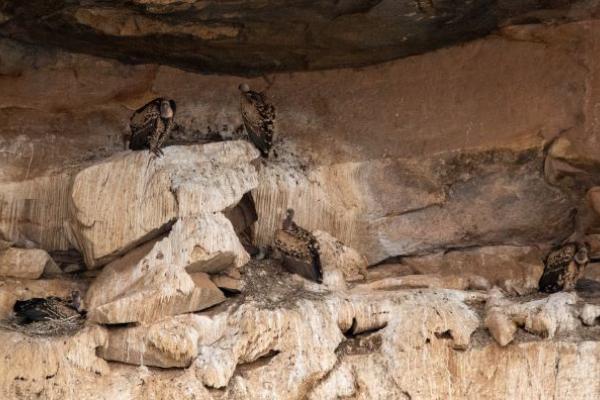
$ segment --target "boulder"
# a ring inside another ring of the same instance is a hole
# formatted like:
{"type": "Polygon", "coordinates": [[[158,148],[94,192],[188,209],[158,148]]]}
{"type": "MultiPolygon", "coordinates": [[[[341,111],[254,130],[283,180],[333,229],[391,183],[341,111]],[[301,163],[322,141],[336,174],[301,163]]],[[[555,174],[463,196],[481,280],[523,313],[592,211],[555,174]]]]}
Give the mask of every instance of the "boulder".
{"type": "Polygon", "coordinates": [[[597,324],[600,316],[600,305],[592,304],[585,304],[581,312],[580,318],[585,325],[589,326],[593,326],[597,324]]]}
{"type": "Polygon", "coordinates": [[[85,303],[88,309],[88,318],[96,322],[107,324],[115,324],[142,321],[147,322],[159,319],[169,315],[174,315],[201,310],[222,302],[225,298],[221,291],[212,283],[206,274],[198,273],[191,275],[184,268],[192,263],[193,250],[197,243],[178,235],[185,225],[181,219],[175,225],[170,235],[160,240],[153,240],[133,250],[123,257],[107,265],[93,282],[86,295],[85,303]]]}
{"type": "Polygon", "coordinates": [[[7,277],[27,279],[39,279],[45,271],[49,274],[60,271],[57,265],[45,250],[37,249],[24,249],[12,247],[4,250],[0,250],[0,277],[7,277]]]}
{"type": "Polygon", "coordinates": [[[176,262],[184,266],[188,272],[204,272],[213,274],[238,269],[249,261],[250,257],[239,240],[230,221],[222,213],[206,214],[196,218],[183,218],[177,222],[169,236],[173,238],[173,243],[177,243],[183,250],[177,255],[184,258],[176,262]]]}
{"type": "Polygon", "coordinates": [[[200,310],[216,304],[224,300],[222,292],[211,282],[206,273],[219,273],[237,277],[236,270],[248,262],[250,258],[239,241],[229,220],[221,213],[210,213],[195,217],[185,217],[178,220],[166,236],[148,242],[131,251],[124,256],[106,265],[91,285],[86,298],[90,319],[109,324],[139,321],[152,321],[168,315],[173,315],[200,310]]]}
{"type": "Polygon", "coordinates": [[[200,145],[166,147],[163,157],[157,158],[147,151],[122,153],[80,171],[74,178],[70,199],[71,218],[70,223],[71,236],[84,256],[87,265],[92,268],[102,265],[119,255],[165,231],[176,219],[221,211],[238,203],[242,195],[258,185],[256,172],[250,162],[258,156],[258,152],[250,143],[243,141],[231,141],[200,145]]]}

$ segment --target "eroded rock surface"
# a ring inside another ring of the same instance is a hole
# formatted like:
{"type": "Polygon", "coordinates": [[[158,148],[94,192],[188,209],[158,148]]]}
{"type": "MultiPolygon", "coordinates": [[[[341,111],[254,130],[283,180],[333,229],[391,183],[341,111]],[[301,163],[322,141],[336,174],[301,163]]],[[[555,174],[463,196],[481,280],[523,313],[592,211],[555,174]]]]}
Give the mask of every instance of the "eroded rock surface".
{"type": "Polygon", "coordinates": [[[580,323],[574,310],[574,306],[577,302],[577,294],[565,292],[557,293],[544,298],[526,302],[504,299],[499,290],[494,290],[487,304],[487,313],[485,319],[485,326],[500,345],[505,346],[513,340],[518,328],[522,328],[531,333],[536,334],[542,337],[552,339],[556,334],[574,331],[580,323]]]}
{"type": "MultiPolygon", "coordinates": [[[[281,74],[269,79],[268,97],[277,108],[277,137],[274,148],[278,154],[260,170],[261,180],[253,194],[259,219],[254,234],[261,245],[271,244],[274,230],[279,227],[285,208],[295,208],[298,222],[311,230],[325,230],[366,256],[370,265],[393,257],[445,251],[449,248],[505,245],[526,246],[557,243],[571,234],[574,211],[598,168],[597,120],[598,77],[598,22],[588,21],[549,26],[532,25],[507,27],[495,35],[471,43],[365,69],[281,74]],[[566,169],[554,178],[547,164],[555,161],[570,165],[575,172],[566,169]]],[[[23,235],[48,250],[69,245],[63,228],[65,217],[62,198],[17,181],[63,172],[65,165],[72,167],[120,151],[131,111],[159,94],[178,99],[177,124],[172,143],[230,136],[240,127],[238,77],[207,76],[156,65],[131,66],[100,58],[26,46],[3,39],[3,54],[7,54],[2,85],[0,118],[4,126],[0,170],[2,187],[12,187],[7,195],[1,190],[0,230],[10,233],[9,240],[23,235]]],[[[266,89],[268,85],[263,79],[248,79],[251,88],[266,89]]]]}
{"type": "Polygon", "coordinates": [[[218,212],[236,204],[242,195],[258,185],[256,172],[250,161],[258,157],[258,152],[250,143],[238,141],[181,147],[166,148],[164,157],[157,158],[148,152],[129,152],[109,159],[81,171],[74,178],[71,195],[71,231],[79,249],[84,255],[87,265],[95,267],[157,235],[178,217],[192,217],[197,215],[218,212]]]}
{"type": "Polygon", "coordinates": [[[426,274],[459,275],[467,276],[472,275],[478,275],[486,279],[492,285],[499,286],[510,294],[523,295],[537,291],[539,281],[544,269],[544,260],[548,249],[533,247],[503,246],[485,246],[472,249],[456,249],[447,252],[418,257],[407,257],[402,259],[402,263],[413,273],[426,274]]]}
{"type": "Polygon", "coordinates": [[[236,237],[230,222],[221,214],[208,214],[202,217],[180,219],[165,238],[151,241],[133,250],[126,255],[105,266],[100,274],[91,285],[86,296],[86,304],[89,309],[89,318],[97,322],[109,324],[156,320],[165,315],[175,315],[207,308],[224,300],[223,294],[210,280],[206,274],[198,271],[217,272],[216,266],[233,269],[244,264],[249,258],[236,237]],[[229,242],[234,247],[226,247],[229,242]],[[215,262],[223,259],[227,262],[215,262]]]}
{"type": "MultiPolygon", "coordinates": [[[[83,251],[89,267],[100,269],[76,273],[93,281],[83,303],[89,312],[87,325],[73,336],[58,339],[33,337],[2,329],[4,353],[20,361],[0,372],[2,398],[61,398],[88,399],[190,398],[210,399],[447,398],[600,398],[600,355],[597,300],[594,292],[510,297],[482,290],[496,284],[512,295],[532,292],[547,248],[573,234],[575,213],[586,193],[597,210],[598,122],[600,26],[595,20],[568,24],[508,26],[489,37],[460,46],[367,68],[283,74],[247,80],[251,87],[266,91],[277,108],[277,134],[271,159],[256,161],[257,152],[247,143],[233,141],[183,147],[171,145],[233,136],[240,128],[238,77],[202,75],[159,65],[128,65],[105,59],[1,40],[0,85],[0,237],[21,246],[64,252],[74,245],[83,251]],[[367,273],[367,282],[320,286],[283,272],[280,266],[252,261],[243,275],[238,268],[249,260],[235,234],[250,230],[261,245],[269,245],[287,207],[296,209],[298,223],[312,231],[327,231],[357,252],[326,239],[324,256],[343,281],[364,275],[365,265],[388,261],[402,264],[367,273]],[[121,152],[130,112],[159,94],[177,99],[177,126],[163,158],[154,160],[145,152],[121,152]],[[251,190],[257,212],[234,217],[232,208],[251,190]],[[239,297],[227,301],[217,286],[242,291],[239,297]]],[[[50,17],[34,28],[38,33],[71,16],[63,29],[83,35],[102,32],[107,48],[124,50],[110,42],[117,36],[143,42],[160,33],[158,45],[179,51],[167,38],[194,36],[213,43],[232,33],[228,27],[213,26],[208,30],[176,22],[180,11],[214,12],[214,3],[139,1],[120,5],[127,15],[114,11],[117,6],[58,2],[1,7],[0,31],[17,35],[33,9],[50,17]]],[[[0,313],[7,318],[16,299],[69,294],[75,287],[85,293],[86,283],[65,274],[60,280],[0,281],[0,313]]],[[[366,14],[377,15],[390,4],[384,1],[366,14]]],[[[344,14],[336,24],[347,24],[355,13],[344,14]]],[[[431,4],[412,5],[425,14],[431,4]]],[[[304,41],[313,26],[300,30],[304,41]]],[[[263,59],[250,56],[249,61],[264,65],[263,59]]]]}
{"type": "Polygon", "coordinates": [[[294,277],[273,261],[253,262],[243,273],[244,288],[243,295],[207,312],[164,317],[149,323],[111,327],[87,326],[73,336],[51,340],[2,330],[7,355],[24,361],[13,365],[2,386],[4,398],[12,399],[35,392],[47,397],[60,396],[68,400],[83,397],[71,389],[74,383],[86,393],[84,399],[134,398],[185,398],[192,393],[199,399],[332,399],[351,396],[362,399],[383,398],[482,398],[499,399],[537,396],[572,396],[576,398],[594,398],[600,394],[600,384],[592,378],[600,369],[598,331],[579,323],[573,301],[575,294],[557,294],[520,305],[491,293],[488,310],[517,310],[510,317],[522,318],[527,329],[546,338],[517,336],[510,345],[501,347],[484,331],[482,309],[488,296],[483,293],[440,288],[420,289],[389,288],[384,291],[330,291],[315,283],[294,277]],[[36,362],[38,356],[51,360],[48,365],[36,362]],[[25,370],[25,363],[35,365],[25,370]]]}
{"type": "Polygon", "coordinates": [[[47,252],[41,249],[24,249],[11,247],[4,250],[0,249],[0,277],[5,277],[29,279],[35,279],[40,278],[45,271],[52,273],[60,272],[57,266],[47,252]]]}

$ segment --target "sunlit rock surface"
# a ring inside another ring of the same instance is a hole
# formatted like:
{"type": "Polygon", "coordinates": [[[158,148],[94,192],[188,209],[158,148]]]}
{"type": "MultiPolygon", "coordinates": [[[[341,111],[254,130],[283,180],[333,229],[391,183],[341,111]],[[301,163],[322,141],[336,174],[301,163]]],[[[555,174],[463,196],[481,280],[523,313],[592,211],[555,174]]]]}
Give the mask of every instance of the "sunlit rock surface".
{"type": "Polygon", "coordinates": [[[31,279],[35,279],[40,278],[45,271],[59,272],[58,268],[55,263],[45,250],[37,249],[24,249],[11,247],[6,249],[0,249],[0,277],[5,277],[31,279]]]}
{"type": "Polygon", "coordinates": [[[359,399],[388,398],[424,399],[457,397],[470,399],[487,398],[491,399],[545,397],[596,398],[600,393],[600,385],[593,377],[600,372],[600,364],[597,329],[583,325],[578,317],[581,309],[594,304],[557,301],[560,297],[576,299],[577,294],[558,294],[518,306],[507,299],[508,308],[500,308],[499,297],[493,293],[436,288],[410,289],[392,288],[382,291],[365,291],[359,288],[333,292],[285,272],[276,262],[252,262],[243,273],[244,294],[207,312],[166,317],[147,324],[112,327],[87,326],[73,336],[53,339],[25,336],[21,333],[2,330],[4,351],[13,360],[2,376],[2,393],[7,400],[37,392],[43,397],[107,399],[117,395],[124,399],[134,399],[152,392],[152,398],[187,398],[193,393],[198,399],[323,399],[352,396],[359,399]],[[522,310],[511,314],[511,318],[524,318],[524,328],[536,334],[518,333],[506,347],[500,347],[483,326],[485,308],[497,310],[522,310]]]}
{"type": "Polygon", "coordinates": [[[217,214],[210,214],[197,218],[185,218],[178,221],[166,237],[149,242],[133,250],[126,255],[105,266],[100,274],[91,285],[86,296],[86,304],[90,313],[89,318],[97,322],[110,324],[143,321],[152,321],[166,315],[173,315],[200,310],[219,303],[224,300],[223,294],[210,280],[207,275],[198,271],[218,272],[214,265],[221,265],[221,269],[233,269],[244,264],[249,258],[239,242],[230,223],[224,216],[217,214]],[[238,246],[226,257],[228,242],[238,246]],[[227,262],[219,264],[215,260],[224,257],[227,262]]]}
{"type": "Polygon", "coordinates": [[[242,195],[258,185],[256,172],[250,161],[258,157],[258,151],[246,142],[239,141],[190,146],[173,147],[166,149],[163,157],[157,158],[149,152],[129,152],[109,159],[82,170],[74,177],[70,200],[71,219],[70,224],[72,234],[89,267],[95,267],[143,242],[156,236],[178,217],[192,217],[197,215],[218,212],[236,204],[242,195]]]}
{"type": "MultiPolygon", "coordinates": [[[[266,93],[277,109],[275,155],[259,170],[260,182],[252,192],[259,218],[254,234],[261,245],[269,245],[287,207],[295,208],[298,222],[309,229],[326,231],[366,256],[370,265],[396,256],[425,254],[453,248],[503,245],[526,246],[559,242],[571,234],[574,211],[598,168],[597,119],[598,78],[598,43],[593,40],[600,28],[595,20],[551,26],[530,25],[507,27],[495,35],[459,46],[359,70],[346,69],[276,75],[266,93]]],[[[159,94],[177,99],[177,126],[171,143],[193,142],[221,136],[229,139],[240,126],[238,77],[195,74],[168,67],[147,64],[132,66],[105,59],[21,45],[2,39],[8,55],[0,99],[3,130],[0,158],[1,209],[0,229],[8,239],[28,238],[48,250],[69,246],[63,224],[68,215],[63,198],[69,186],[57,183],[40,190],[30,181],[43,174],[52,175],[121,150],[130,112],[159,94]],[[32,70],[30,60],[36,60],[38,68],[32,70]]],[[[263,79],[247,79],[251,87],[262,90],[269,86],[263,79]]],[[[130,245],[147,233],[148,226],[125,241],[130,245]]],[[[110,257],[113,246],[98,252],[97,257],[110,257]]]]}
{"type": "MultiPolygon", "coordinates": [[[[574,235],[584,202],[598,220],[600,58],[600,24],[577,13],[593,6],[528,13],[479,40],[421,55],[363,68],[312,72],[330,62],[338,66],[358,65],[361,54],[376,62],[371,49],[358,49],[350,36],[343,41],[353,60],[308,52],[338,41],[313,34],[318,26],[335,29],[380,15],[392,3],[384,1],[364,11],[351,2],[319,6],[325,15],[341,7],[344,14],[306,27],[268,49],[262,39],[274,37],[266,27],[250,58],[234,49],[253,41],[257,20],[250,17],[242,37],[227,26],[179,23],[182,10],[195,18],[225,10],[228,3],[141,1],[117,5],[93,2],[0,4],[0,35],[28,39],[30,44],[0,38],[0,240],[17,248],[46,250],[64,270],[54,279],[0,278],[0,346],[7,362],[0,364],[0,398],[111,399],[415,399],[600,398],[598,263],[591,263],[576,291],[549,296],[533,293],[548,249],[574,235]],[[251,144],[228,140],[240,136],[239,76],[205,75],[172,67],[186,65],[208,72],[218,59],[199,59],[207,42],[225,67],[251,75],[253,66],[306,70],[246,80],[253,89],[264,90],[277,109],[276,138],[270,159],[261,161],[251,144]],[[287,208],[295,209],[298,224],[320,235],[330,280],[321,286],[287,273],[275,260],[250,260],[238,237],[253,238],[264,256],[287,208]],[[88,317],[85,327],[69,336],[41,337],[11,323],[14,301],[33,297],[68,296],[74,289],[82,292],[88,317]],[[122,149],[132,111],[159,95],[177,99],[177,125],[161,159],[122,149]],[[81,50],[99,36],[104,47],[91,46],[89,51],[123,59],[171,64],[134,64],[34,45],[68,37],[78,39],[61,45],[81,50]],[[299,53],[279,55],[276,50],[301,36],[299,53]],[[200,39],[206,42],[190,59],[185,46],[197,46],[200,39]],[[86,263],[71,254],[81,249],[86,263]]],[[[439,33],[458,27],[470,29],[463,18],[442,24],[439,15],[460,16],[464,9],[445,10],[441,4],[400,4],[393,6],[419,10],[414,17],[439,33]]],[[[597,220],[583,231],[594,255],[600,254],[597,220]]],[[[269,6],[251,12],[257,19],[269,6]]],[[[379,39],[360,34],[356,41],[379,39]]],[[[379,55],[396,50],[386,44],[379,55]]]]}

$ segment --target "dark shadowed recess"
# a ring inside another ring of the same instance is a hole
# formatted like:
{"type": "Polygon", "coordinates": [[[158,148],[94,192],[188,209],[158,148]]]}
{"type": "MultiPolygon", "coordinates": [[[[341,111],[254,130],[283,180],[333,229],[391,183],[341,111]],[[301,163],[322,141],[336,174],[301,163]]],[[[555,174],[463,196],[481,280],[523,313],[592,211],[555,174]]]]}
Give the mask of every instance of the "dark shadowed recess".
{"type": "Polygon", "coordinates": [[[588,1],[566,0],[309,0],[222,0],[216,1],[166,0],[103,1],[99,0],[0,0],[0,35],[31,43],[56,46],[72,51],[114,58],[131,63],[159,63],[205,73],[230,73],[240,75],[255,75],[267,72],[322,69],[344,67],[358,67],[416,54],[480,37],[505,24],[533,23],[592,18],[598,14],[597,6],[588,1]]]}

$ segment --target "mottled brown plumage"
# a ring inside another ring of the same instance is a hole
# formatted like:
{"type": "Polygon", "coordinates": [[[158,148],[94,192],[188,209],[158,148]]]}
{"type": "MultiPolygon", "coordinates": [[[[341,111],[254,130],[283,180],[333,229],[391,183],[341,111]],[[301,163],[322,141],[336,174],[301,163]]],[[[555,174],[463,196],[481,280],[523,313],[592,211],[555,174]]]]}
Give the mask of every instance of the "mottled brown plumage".
{"type": "Polygon", "coordinates": [[[589,261],[588,254],[588,249],[586,245],[571,243],[567,243],[550,252],[545,262],[545,268],[542,276],[539,282],[539,291],[547,293],[553,293],[564,290],[566,291],[573,290],[577,281],[581,278],[589,261]]]}
{"type": "Polygon", "coordinates": [[[70,297],[64,298],[52,296],[43,298],[33,298],[25,300],[18,300],[13,307],[13,310],[19,319],[21,324],[26,324],[38,321],[52,321],[63,320],[71,318],[78,318],[84,315],[81,309],[81,301],[79,291],[74,291],[70,297]]]}
{"type": "Polygon", "coordinates": [[[131,136],[129,146],[130,149],[135,150],[148,149],[157,156],[163,155],[161,148],[168,137],[173,126],[176,107],[175,101],[163,98],[158,98],[153,100],[134,112],[130,121],[131,136]]]}
{"type": "Polygon", "coordinates": [[[290,208],[282,225],[282,229],[278,230],[275,235],[275,248],[283,255],[283,266],[291,272],[296,273],[308,279],[321,283],[322,281],[322,271],[320,259],[318,243],[315,238],[310,232],[296,224],[293,220],[294,212],[290,208]]]}
{"type": "Polygon", "coordinates": [[[238,87],[241,93],[241,102],[240,106],[243,122],[248,136],[252,142],[259,150],[263,157],[267,157],[272,146],[274,133],[275,109],[272,105],[268,103],[265,94],[253,91],[246,84],[242,84],[238,87]]]}

